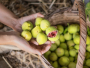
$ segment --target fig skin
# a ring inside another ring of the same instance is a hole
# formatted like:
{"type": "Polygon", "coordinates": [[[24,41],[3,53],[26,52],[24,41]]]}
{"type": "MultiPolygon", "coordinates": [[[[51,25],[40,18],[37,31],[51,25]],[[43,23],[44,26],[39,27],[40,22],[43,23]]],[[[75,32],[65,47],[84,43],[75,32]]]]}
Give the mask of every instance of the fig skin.
{"type": "Polygon", "coordinates": [[[56,61],[58,59],[57,55],[53,52],[49,55],[49,59],[52,61],[56,61]]]}
{"type": "Polygon", "coordinates": [[[50,26],[50,22],[47,20],[42,20],[40,26],[40,28],[44,31],[50,26]]]}
{"type": "Polygon", "coordinates": [[[55,31],[57,33],[55,34],[54,32],[54,35],[50,37],[47,38],[51,41],[57,41],[60,37],[60,35],[58,31],[55,27],[51,26],[47,28],[46,31],[47,36],[51,33],[55,31]]]}
{"type": "Polygon", "coordinates": [[[57,29],[55,27],[51,26],[47,28],[46,31],[47,36],[49,33],[53,31],[57,31],[57,29]]]}
{"type": "Polygon", "coordinates": [[[24,22],[22,25],[22,30],[26,30],[31,31],[33,27],[33,24],[31,22],[27,21],[28,22],[24,22]]]}
{"type": "Polygon", "coordinates": [[[52,38],[48,37],[49,40],[52,41],[56,41],[60,38],[60,34],[58,32],[56,36],[52,38]]]}
{"type": "Polygon", "coordinates": [[[78,27],[74,24],[71,24],[68,28],[68,32],[72,34],[76,33],[78,31],[78,27]]]}
{"type": "Polygon", "coordinates": [[[57,25],[57,28],[60,34],[62,34],[64,31],[64,27],[61,25],[57,25]]]}
{"type": "Polygon", "coordinates": [[[42,31],[40,27],[41,26],[37,26],[33,28],[31,32],[33,37],[36,38],[38,34],[38,33],[42,32],[42,31]]]}
{"type": "Polygon", "coordinates": [[[35,21],[35,25],[38,26],[40,26],[41,22],[44,18],[38,17],[37,17],[35,21]]]}
{"type": "Polygon", "coordinates": [[[50,51],[55,51],[57,48],[57,46],[54,42],[51,46],[50,51]]]}
{"type": "Polygon", "coordinates": [[[39,45],[40,45],[44,44],[47,40],[47,36],[43,33],[42,32],[38,34],[36,38],[37,41],[39,45]]]}
{"type": "Polygon", "coordinates": [[[64,55],[64,49],[62,48],[57,48],[55,52],[56,52],[57,56],[60,57],[64,55]]]}
{"type": "Polygon", "coordinates": [[[69,63],[69,58],[65,56],[63,56],[59,58],[59,64],[63,66],[67,66],[69,63]]]}
{"type": "Polygon", "coordinates": [[[30,32],[28,31],[23,31],[21,34],[22,38],[23,36],[25,40],[26,38],[27,41],[31,40],[32,36],[30,32]]]}
{"type": "Polygon", "coordinates": [[[59,66],[57,61],[54,61],[52,64],[52,65],[54,68],[58,68],[58,66],[59,66]]]}

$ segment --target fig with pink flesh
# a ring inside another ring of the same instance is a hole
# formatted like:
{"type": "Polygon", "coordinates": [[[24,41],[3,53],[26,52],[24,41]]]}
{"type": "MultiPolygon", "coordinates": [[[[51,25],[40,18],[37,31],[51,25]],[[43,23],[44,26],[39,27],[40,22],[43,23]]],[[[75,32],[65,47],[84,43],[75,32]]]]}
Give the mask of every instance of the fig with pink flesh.
{"type": "Polygon", "coordinates": [[[46,29],[46,33],[47,35],[49,40],[52,41],[57,41],[58,40],[60,35],[58,31],[55,27],[51,26],[46,29]]]}

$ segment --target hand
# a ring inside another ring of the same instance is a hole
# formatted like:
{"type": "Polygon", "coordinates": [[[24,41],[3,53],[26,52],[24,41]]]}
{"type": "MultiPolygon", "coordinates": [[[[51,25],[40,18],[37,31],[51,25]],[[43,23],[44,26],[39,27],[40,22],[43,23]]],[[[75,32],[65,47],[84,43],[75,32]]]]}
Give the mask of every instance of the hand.
{"type": "Polygon", "coordinates": [[[34,23],[36,18],[39,17],[44,17],[42,14],[38,13],[34,14],[28,16],[22,17],[16,21],[19,23],[16,23],[14,30],[20,32],[22,31],[22,28],[21,27],[24,22],[29,21],[33,23],[34,26],[36,24],[34,23]]]}
{"type": "MultiPolygon", "coordinates": [[[[35,41],[35,39],[32,39],[32,40],[31,39],[29,43],[27,41],[23,39],[23,41],[20,42],[26,45],[23,45],[24,48],[23,49],[24,51],[26,51],[30,53],[32,52],[33,53],[41,55],[41,54],[43,54],[48,51],[50,48],[51,47],[51,42],[50,41],[48,41],[44,44],[43,45],[38,45],[38,43],[35,41]],[[26,42],[28,45],[25,44],[26,42]],[[25,42],[25,43],[22,42],[25,42]],[[29,44],[31,44],[29,45],[29,44]],[[37,44],[36,44],[37,43],[37,44]]],[[[24,23],[25,21],[31,21],[33,24],[36,24],[34,22],[35,19],[38,17],[44,17],[42,14],[38,13],[27,16],[26,17],[22,17],[22,18],[18,19],[18,24],[16,24],[16,28],[15,29],[16,31],[18,31],[18,32],[22,32],[21,26],[22,26],[23,23],[24,23]]],[[[22,49],[22,45],[18,47],[22,49]]],[[[19,38],[17,40],[19,40],[19,38]]]]}
{"type": "Polygon", "coordinates": [[[50,48],[52,43],[49,41],[48,40],[45,44],[41,45],[37,45],[39,44],[34,40],[36,39],[32,39],[28,42],[20,36],[16,35],[15,35],[14,39],[13,37],[15,43],[14,44],[14,45],[23,50],[29,53],[33,53],[36,54],[41,55],[48,51],[50,48]]]}
{"type": "MultiPolygon", "coordinates": [[[[49,50],[49,49],[51,45],[51,43],[49,40],[50,43],[45,43],[45,44],[41,46],[35,44],[34,45],[35,41],[32,42],[32,41],[28,43],[26,40],[19,35],[15,34],[14,31],[12,35],[12,32],[9,33],[0,33],[0,45],[5,45],[3,44],[8,45],[6,44],[10,45],[14,45],[25,51],[30,52],[28,53],[33,53],[41,55],[42,54],[49,50]]],[[[9,10],[6,8],[4,8],[6,7],[1,4],[0,5],[0,22],[10,27],[16,31],[20,33],[19,34],[22,32],[22,27],[21,29],[22,24],[26,21],[31,21],[31,22],[35,20],[35,18],[40,17],[44,17],[42,14],[38,13],[34,14],[24,17],[19,18],[9,10]]]]}

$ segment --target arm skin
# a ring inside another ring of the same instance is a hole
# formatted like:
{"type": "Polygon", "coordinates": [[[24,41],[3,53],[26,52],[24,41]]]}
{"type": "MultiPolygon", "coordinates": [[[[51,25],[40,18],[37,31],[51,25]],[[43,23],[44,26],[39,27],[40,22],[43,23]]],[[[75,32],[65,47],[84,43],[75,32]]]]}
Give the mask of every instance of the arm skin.
{"type": "Polygon", "coordinates": [[[48,41],[44,44],[40,46],[41,45],[36,45],[36,43],[39,44],[33,39],[28,42],[23,38],[20,36],[20,34],[22,31],[21,27],[22,25],[25,21],[34,21],[34,19],[36,19],[38,17],[44,17],[42,14],[38,13],[23,17],[19,18],[14,15],[11,11],[6,8],[1,4],[0,5],[0,22],[10,27],[16,31],[18,32],[0,32],[0,45],[12,45],[16,46],[22,50],[27,51],[25,52],[32,53],[42,55],[43,54],[49,50],[51,46],[51,43],[52,42],[48,41]]]}
{"type": "Polygon", "coordinates": [[[16,24],[17,24],[17,17],[9,10],[0,3],[0,22],[12,28],[13,29],[14,29],[16,24]]]}

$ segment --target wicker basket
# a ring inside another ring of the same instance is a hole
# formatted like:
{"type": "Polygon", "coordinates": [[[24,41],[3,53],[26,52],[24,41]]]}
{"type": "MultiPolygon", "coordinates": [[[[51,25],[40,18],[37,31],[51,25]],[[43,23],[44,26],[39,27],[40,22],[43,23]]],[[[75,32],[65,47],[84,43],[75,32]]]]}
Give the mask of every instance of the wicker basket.
{"type": "MultiPolygon", "coordinates": [[[[82,0],[75,0],[74,4],[72,8],[65,8],[59,9],[52,13],[46,18],[50,20],[48,21],[50,21],[52,25],[62,24],[71,23],[77,23],[75,22],[79,23],[80,21],[80,40],[79,51],[77,61],[76,68],[83,68],[84,59],[85,59],[86,46],[86,42],[87,30],[87,26],[85,14],[85,8],[83,3],[82,0]],[[78,12],[77,10],[78,8],[78,12]]],[[[49,68],[53,68],[47,60],[42,56],[43,60],[49,67],[49,68]]]]}
{"type": "MultiPolygon", "coordinates": [[[[59,9],[52,13],[47,15],[46,17],[51,23],[51,25],[63,24],[70,23],[77,23],[75,22],[79,23],[80,21],[80,45],[79,48],[80,46],[78,56],[76,67],[77,68],[83,68],[83,65],[85,57],[86,47],[86,43],[87,29],[86,19],[85,14],[85,10],[84,5],[82,1],[83,0],[75,0],[74,4],[72,8],[65,8],[59,9]],[[77,10],[78,8],[78,12],[77,10]]],[[[41,57],[40,55],[40,60],[41,58],[43,65],[44,63],[45,68],[53,68],[51,65],[43,55],[41,57]]],[[[17,50],[21,50],[16,47],[12,46],[5,46],[3,45],[1,46],[0,47],[6,48],[5,47],[9,49],[17,50]]]]}

